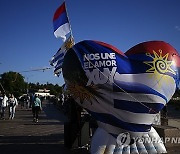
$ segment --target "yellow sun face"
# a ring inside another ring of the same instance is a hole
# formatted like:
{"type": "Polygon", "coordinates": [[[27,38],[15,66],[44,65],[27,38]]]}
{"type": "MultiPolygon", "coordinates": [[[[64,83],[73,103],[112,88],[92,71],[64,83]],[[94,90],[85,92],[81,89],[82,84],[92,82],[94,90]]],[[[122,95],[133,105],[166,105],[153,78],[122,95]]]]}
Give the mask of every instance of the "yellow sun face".
{"type": "Polygon", "coordinates": [[[169,53],[165,54],[167,55],[162,56],[162,50],[159,50],[159,54],[160,52],[159,56],[158,53],[157,53],[153,50],[154,57],[152,57],[150,53],[147,53],[147,56],[151,57],[153,61],[145,61],[144,63],[150,66],[150,67],[152,67],[145,72],[153,73],[157,74],[156,73],[162,74],[169,73],[167,72],[174,74],[175,76],[176,72],[175,74],[174,70],[172,70],[171,66],[173,65],[173,61],[168,61],[168,59],[169,53]]]}
{"type": "Polygon", "coordinates": [[[158,84],[160,84],[159,80],[163,80],[163,81],[167,79],[169,77],[165,74],[169,73],[175,75],[176,75],[175,71],[170,67],[173,65],[173,61],[169,61],[168,59],[169,55],[169,53],[168,53],[163,56],[162,57],[162,52],[164,51],[160,50],[159,49],[159,54],[155,51],[153,49],[153,56],[149,53],[145,54],[153,59],[151,60],[153,61],[145,61],[144,63],[148,65],[149,66],[151,67],[145,72],[150,73],[151,73],[152,76],[156,78],[157,81],[158,79],[158,84]]]}

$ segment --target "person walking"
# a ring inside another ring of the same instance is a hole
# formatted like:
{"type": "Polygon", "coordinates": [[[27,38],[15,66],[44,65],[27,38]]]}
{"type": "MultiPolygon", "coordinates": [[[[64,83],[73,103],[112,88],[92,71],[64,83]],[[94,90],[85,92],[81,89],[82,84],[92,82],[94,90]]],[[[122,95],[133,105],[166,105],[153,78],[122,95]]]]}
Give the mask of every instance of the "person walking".
{"type": "Polygon", "coordinates": [[[25,108],[24,107],[24,96],[20,96],[19,99],[19,104],[21,105],[21,109],[25,108]]]}
{"type": "Polygon", "coordinates": [[[30,96],[27,94],[24,98],[25,106],[26,104],[26,109],[29,109],[30,105],[30,96]]]}
{"type": "Polygon", "coordinates": [[[5,120],[5,112],[8,102],[8,96],[7,98],[6,94],[3,94],[1,105],[1,119],[5,120]]]}
{"type": "Polygon", "coordinates": [[[18,105],[17,99],[15,98],[13,94],[10,94],[9,101],[8,99],[9,113],[9,119],[13,119],[12,120],[14,119],[16,106],[18,105]]]}
{"type": "Polygon", "coordinates": [[[2,105],[3,95],[0,90],[0,114],[2,114],[2,105]]]}
{"type": "Polygon", "coordinates": [[[40,97],[39,99],[38,95],[35,94],[34,100],[32,105],[33,119],[34,122],[38,122],[39,114],[39,113],[42,109],[40,97]]]}

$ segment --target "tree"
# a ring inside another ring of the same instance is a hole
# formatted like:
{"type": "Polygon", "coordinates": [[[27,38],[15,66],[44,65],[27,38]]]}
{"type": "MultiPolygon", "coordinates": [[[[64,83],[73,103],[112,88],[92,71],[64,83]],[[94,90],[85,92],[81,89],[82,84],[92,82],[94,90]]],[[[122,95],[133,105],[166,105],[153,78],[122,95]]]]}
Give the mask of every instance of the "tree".
{"type": "Polygon", "coordinates": [[[18,97],[24,93],[26,93],[27,85],[28,84],[24,81],[24,77],[19,73],[10,71],[11,72],[7,72],[0,75],[1,77],[0,81],[2,85],[3,86],[6,93],[12,93],[17,97],[18,97]]]}
{"type": "Polygon", "coordinates": [[[59,85],[56,85],[58,84],[54,85],[52,84],[47,82],[47,84],[43,85],[43,88],[50,90],[50,94],[52,95],[59,96],[62,92],[61,88],[62,89],[59,85]]]}

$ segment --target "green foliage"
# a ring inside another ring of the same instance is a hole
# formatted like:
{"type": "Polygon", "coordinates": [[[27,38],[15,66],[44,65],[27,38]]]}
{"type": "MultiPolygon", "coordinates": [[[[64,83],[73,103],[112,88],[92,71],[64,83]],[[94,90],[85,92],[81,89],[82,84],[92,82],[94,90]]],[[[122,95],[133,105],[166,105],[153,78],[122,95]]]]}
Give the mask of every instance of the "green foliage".
{"type": "MultiPolygon", "coordinates": [[[[11,72],[8,72],[1,74],[1,77],[0,81],[4,89],[7,94],[12,93],[17,97],[24,93],[26,90],[27,84],[24,80],[24,77],[20,74],[19,73],[10,71],[11,72]]],[[[2,88],[1,92],[3,90],[2,88]]]]}
{"type": "Polygon", "coordinates": [[[50,94],[52,95],[59,96],[62,92],[62,87],[56,84],[57,85],[54,85],[50,83],[43,84],[35,83],[37,84],[31,83],[29,83],[28,88],[29,86],[29,91],[33,93],[38,91],[38,89],[46,89],[50,90],[50,94]]]}
{"type": "Polygon", "coordinates": [[[61,87],[58,85],[57,84],[55,85],[52,84],[47,82],[46,84],[40,84],[38,81],[35,85],[35,83],[29,83],[29,84],[24,81],[24,77],[19,73],[10,71],[11,72],[7,72],[0,75],[1,77],[0,82],[3,87],[0,87],[0,91],[4,91],[3,90],[4,87],[5,92],[8,94],[12,93],[17,97],[21,96],[23,94],[27,93],[27,88],[31,94],[32,93],[36,92],[40,89],[46,89],[50,90],[50,94],[52,95],[59,96],[62,92],[62,87],[61,87]]]}
{"type": "Polygon", "coordinates": [[[58,96],[61,92],[62,94],[62,87],[61,87],[58,85],[57,84],[55,85],[47,83],[46,85],[46,89],[49,89],[52,96],[53,95],[58,96]]]}

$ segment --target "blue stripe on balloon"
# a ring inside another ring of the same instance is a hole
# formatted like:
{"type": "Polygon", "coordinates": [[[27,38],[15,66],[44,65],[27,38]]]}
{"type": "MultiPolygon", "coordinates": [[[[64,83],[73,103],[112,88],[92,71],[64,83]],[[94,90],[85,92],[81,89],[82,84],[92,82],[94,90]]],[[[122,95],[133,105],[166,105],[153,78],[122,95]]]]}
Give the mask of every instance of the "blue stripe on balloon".
{"type": "Polygon", "coordinates": [[[104,113],[99,113],[91,111],[87,109],[86,109],[96,120],[101,122],[106,123],[113,126],[123,129],[128,130],[134,132],[148,132],[150,130],[151,126],[152,125],[142,124],[138,124],[125,122],[110,114],[104,113]]]}
{"type": "MultiPolygon", "coordinates": [[[[83,58],[84,54],[90,54],[95,53],[93,54],[97,53],[101,54],[102,53],[112,53],[113,50],[110,49],[101,45],[100,45],[93,41],[84,41],[82,42],[81,42],[75,45],[73,48],[76,53],[81,61],[81,65],[83,66],[84,60],[83,58]]],[[[129,69],[130,71],[130,67],[129,62],[127,58],[128,57],[121,56],[123,55],[116,54],[116,64],[121,63],[121,65],[123,65],[124,66],[122,70],[123,71],[126,73],[127,73],[129,69]],[[117,62],[118,60],[118,63],[117,62]]],[[[90,60],[93,65],[97,60],[90,60]]],[[[105,68],[104,67],[102,67],[98,69],[102,70],[101,69],[101,68],[105,68]]],[[[104,60],[102,59],[98,60],[100,61],[104,60]]],[[[107,60],[112,60],[110,59],[104,59],[107,60]]],[[[110,68],[113,66],[108,67],[110,68]]]]}
{"type": "Polygon", "coordinates": [[[155,114],[159,112],[164,106],[163,104],[159,103],[153,103],[135,102],[123,100],[120,100],[114,99],[114,108],[115,108],[128,111],[135,113],[142,113],[155,114]]]}
{"type": "Polygon", "coordinates": [[[176,79],[175,82],[176,80],[176,85],[177,89],[180,89],[180,67],[177,67],[177,72],[176,70],[177,76],[176,74],[176,79]]]}
{"type": "Polygon", "coordinates": [[[108,133],[111,135],[115,138],[117,138],[119,134],[108,133]]]}
{"type": "MultiPolygon", "coordinates": [[[[117,68],[117,72],[121,74],[132,74],[147,73],[146,71],[152,67],[144,63],[144,62],[148,61],[151,62],[153,61],[152,57],[147,56],[146,53],[139,53],[141,54],[137,54],[129,55],[128,57],[120,55],[121,54],[116,54],[116,60],[117,68]]],[[[97,43],[97,42],[89,40],[85,40],[75,45],[76,53],[81,60],[82,67],[83,65],[83,55],[89,53],[109,53],[116,52],[109,48],[107,48],[107,47],[97,43]]],[[[169,72],[168,72],[163,75],[168,75],[174,78],[175,78],[175,75],[169,72]]],[[[92,60],[91,61],[94,65],[95,61],[92,60]]]]}
{"type": "Polygon", "coordinates": [[[142,54],[137,54],[129,55],[128,58],[132,60],[139,61],[144,61],[142,62],[147,61],[152,61],[152,58],[146,55],[146,53],[140,53],[142,54]]]}
{"type": "MultiPolygon", "coordinates": [[[[144,63],[142,62],[144,61],[139,61],[133,60],[129,61],[129,59],[125,56],[118,54],[114,51],[112,49],[108,48],[96,43],[97,42],[91,41],[84,41],[75,45],[75,51],[78,56],[81,60],[81,64],[83,65],[83,56],[84,54],[97,53],[112,53],[112,52],[116,53],[116,60],[117,68],[117,72],[121,74],[129,74],[145,73],[149,68],[149,66],[144,63]]],[[[92,60],[90,61],[94,64],[96,60],[92,60]]],[[[110,59],[105,59],[108,60],[112,60],[110,59]]]]}
{"type": "Polygon", "coordinates": [[[120,92],[124,91],[128,93],[134,93],[149,94],[153,94],[158,96],[162,98],[167,102],[167,98],[163,95],[155,90],[146,85],[138,83],[128,82],[119,81],[115,80],[115,82],[114,80],[115,84],[113,84],[113,91],[116,92],[120,92]]]}

